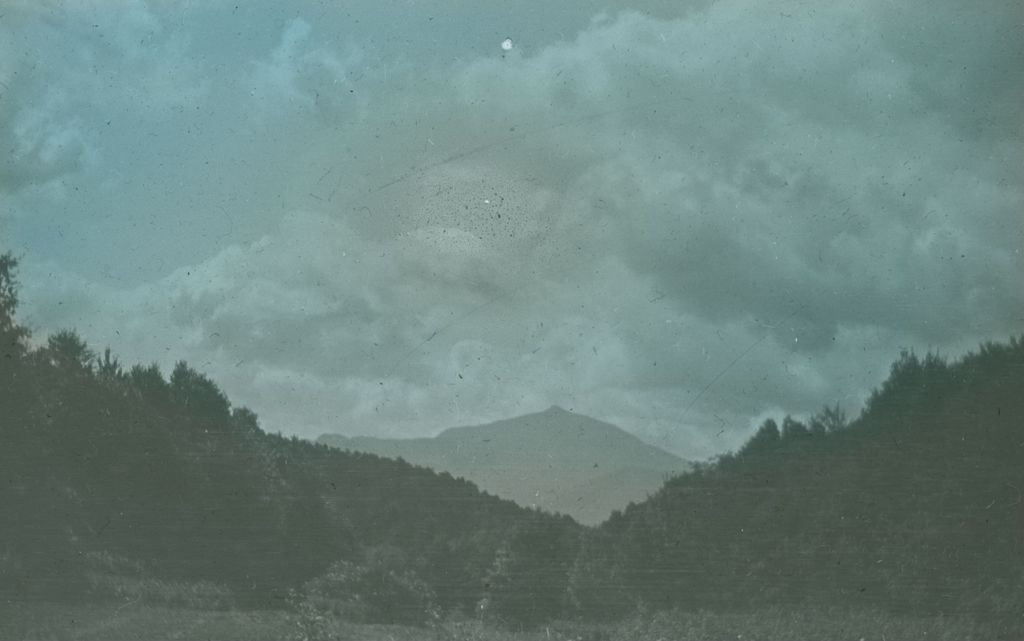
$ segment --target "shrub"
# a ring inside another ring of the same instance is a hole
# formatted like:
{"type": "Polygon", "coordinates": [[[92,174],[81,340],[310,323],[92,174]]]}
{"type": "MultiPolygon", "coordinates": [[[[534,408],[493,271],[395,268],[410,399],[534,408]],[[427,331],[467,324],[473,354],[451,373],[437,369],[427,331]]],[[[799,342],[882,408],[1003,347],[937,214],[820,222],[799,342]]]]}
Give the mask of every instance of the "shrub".
{"type": "Polygon", "coordinates": [[[394,623],[408,625],[422,625],[438,617],[433,591],[404,561],[401,554],[391,549],[376,548],[367,552],[362,563],[341,560],[331,565],[327,572],[305,584],[299,598],[293,605],[300,614],[311,621],[327,616],[358,623],[394,623]]]}

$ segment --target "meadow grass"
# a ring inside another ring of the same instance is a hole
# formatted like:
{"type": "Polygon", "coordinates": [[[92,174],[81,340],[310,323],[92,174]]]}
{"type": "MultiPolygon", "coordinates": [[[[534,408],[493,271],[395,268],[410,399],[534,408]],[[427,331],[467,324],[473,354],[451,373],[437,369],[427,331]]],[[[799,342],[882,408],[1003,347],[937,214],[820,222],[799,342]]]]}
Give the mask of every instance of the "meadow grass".
{"type": "Polygon", "coordinates": [[[529,629],[506,627],[470,619],[450,619],[422,628],[402,626],[355,624],[328,617],[310,621],[288,611],[199,610],[133,603],[76,605],[37,602],[0,604],[0,639],[76,640],[105,639],[251,639],[255,640],[358,639],[369,641],[524,641],[705,640],[752,641],[778,639],[890,640],[911,639],[960,640],[1024,639],[1024,620],[979,621],[956,617],[904,617],[881,612],[763,610],[745,613],[689,612],[651,613],[608,625],[564,621],[529,629]]]}
{"type": "Polygon", "coordinates": [[[290,638],[295,628],[294,622],[282,612],[264,611],[249,612],[236,610],[216,611],[145,605],[136,603],[75,605],[38,603],[0,604],[0,639],[60,640],[121,639],[216,639],[233,640],[251,639],[258,641],[290,638]]]}

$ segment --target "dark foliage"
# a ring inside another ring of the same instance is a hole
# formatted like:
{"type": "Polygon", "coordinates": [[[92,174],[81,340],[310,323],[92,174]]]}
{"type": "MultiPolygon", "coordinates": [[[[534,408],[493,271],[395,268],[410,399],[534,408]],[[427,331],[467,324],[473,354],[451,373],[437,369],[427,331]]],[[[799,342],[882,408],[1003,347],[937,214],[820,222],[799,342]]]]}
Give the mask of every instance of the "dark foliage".
{"type": "Polygon", "coordinates": [[[253,411],[232,405],[216,383],[181,361],[166,381],[157,365],[123,368],[107,349],[100,359],[73,330],[60,331],[35,351],[27,345],[28,333],[13,320],[17,296],[13,257],[0,255],[0,337],[6,341],[0,372],[0,592],[0,599],[88,598],[88,558],[111,554],[146,568],[157,578],[169,581],[210,582],[230,588],[241,605],[284,607],[289,590],[306,585],[317,599],[334,587],[377,590],[362,596],[365,620],[416,619],[429,608],[473,610],[486,591],[484,584],[499,550],[508,546],[518,523],[548,522],[568,539],[576,538],[578,526],[567,520],[533,513],[481,492],[470,483],[398,461],[347,452],[263,432],[253,411]],[[395,573],[396,558],[406,570],[395,573]]]}
{"type": "Polygon", "coordinates": [[[485,581],[486,597],[483,606],[486,613],[505,623],[534,625],[560,617],[569,607],[567,587],[573,560],[577,554],[579,538],[567,521],[559,522],[535,512],[536,518],[520,523],[509,540],[499,551],[485,581]]]}
{"type": "Polygon", "coordinates": [[[157,365],[124,368],[107,349],[100,358],[71,330],[59,332],[34,350],[16,319],[15,259],[2,254],[0,265],[0,599],[95,599],[95,559],[113,559],[133,572],[109,575],[107,585],[156,577],[173,585],[202,585],[195,593],[242,605],[296,607],[313,622],[325,611],[361,621],[421,624],[451,611],[477,612],[507,624],[536,624],[567,616],[606,620],[642,610],[802,607],[891,609],[925,615],[965,614],[1007,622],[1007,629],[1024,630],[1024,339],[989,344],[956,362],[904,352],[858,418],[850,423],[839,406],[826,407],[805,423],[788,416],[780,426],[769,419],[740,450],[669,481],[656,495],[589,531],[564,518],[528,510],[487,495],[465,480],[372,455],[353,453],[261,431],[256,413],[232,404],[212,380],[180,361],[167,381],[157,365]]]}
{"type": "Polygon", "coordinates": [[[27,330],[19,326],[14,318],[14,314],[18,301],[18,285],[16,277],[17,260],[10,254],[0,254],[0,363],[13,360],[23,356],[26,349],[26,341],[29,335],[27,330]]]}
{"type": "Polygon", "coordinates": [[[839,407],[825,408],[806,425],[788,417],[781,429],[768,420],[739,452],[669,481],[657,495],[617,516],[587,536],[569,584],[578,612],[589,618],[618,616],[642,604],[657,609],[744,609],[761,606],[864,607],[934,615],[963,614],[1006,621],[1009,629],[1024,630],[1024,377],[1024,340],[1015,338],[1004,344],[988,343],[952,365],[935,355],[902,354],[859,418],[848,425],[839,407]]]}

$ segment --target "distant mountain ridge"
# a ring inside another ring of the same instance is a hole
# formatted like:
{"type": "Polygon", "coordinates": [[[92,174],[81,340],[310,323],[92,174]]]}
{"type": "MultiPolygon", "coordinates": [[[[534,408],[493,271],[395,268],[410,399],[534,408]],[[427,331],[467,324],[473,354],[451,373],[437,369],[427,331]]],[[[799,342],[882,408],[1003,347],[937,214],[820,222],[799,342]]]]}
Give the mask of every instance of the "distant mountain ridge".
{"type": "Polygon", "coordinates": [[[582,523],[595,524],[604,520],[615,510],[653,494],[667,478],[690,469],[689,463],[608,423],[553,406],[544,411],[482,425],[451,428],[432,438],[386,439],[363,436],[321,435],[318,442],[338,448],[398,458],[472,481],[482,489],[525,506],[568,514],[582,523]]]}

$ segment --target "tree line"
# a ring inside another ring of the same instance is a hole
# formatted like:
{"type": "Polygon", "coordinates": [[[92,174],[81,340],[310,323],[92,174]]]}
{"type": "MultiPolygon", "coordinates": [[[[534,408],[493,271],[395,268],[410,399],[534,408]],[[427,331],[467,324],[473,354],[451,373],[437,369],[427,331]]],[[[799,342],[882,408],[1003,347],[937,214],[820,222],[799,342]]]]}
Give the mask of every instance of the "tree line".
{"type": "Polygon", "coordinates": [[[597,529],[584,534],[581,554],[567,587],[577,611],[588,617],[619,616],[633,608],[746,609],[759,607],[856,608],[935,616],[960,615],[1005,620],[1010,629],[1024,629],[1024,378],[1024,336],[1002,343],[988,342],[953,363],[933,352],[922,357],[905,350],[893,364],[888,377],[871,395],[859,417],[849,422],[837,406],[827,407],[805,423],[789,416],[779,425],[769,418],[741,448],[668,481],[654,497],[617,514],[597,529]]]}
{"type": "Polygon", "coordinates": [[[143,568],[149,575],[175,581],[200,581],[224,586],[246,607],[285,607],[297,593],[359,602],[352,610],[367,620],[420,621],[434,611],[474,612],[486,596],[514,595],[520,587],[497,558],[535,530],[555,532],[573,542],[581,528],[569,519],[526,509],[484,493],[469,482],[397,461],[327,447],[262,431],[257,415],[247,407],[233,406],[215,382],[182,360],[165,377],[157,364],[124,367],[108,348],[98,355],[72,330],[58,331],[34,347],[28,330],[17,322],[17,261],[8,253],[0,256],[0,441],[0,513],[0,599],[94,599],[95,566],[143,568]]]}
{"type": "Polygon", "coordinates": [[[420,624],[447,613],[492,617],[499,622],[534,625],[562,617],[598,621],[658,609],[729,610],[774,607],[866,608],[935,615],[957,613],[1004,619],[1014,630],[1024,629],[1024,337],[985,345],[955,361],[904,351],[858,416],[850,420],[836,404],[807,419],[766,420],[743,446],[667,481],[657,493],[593,528],[490,496],[467,481],[396,461],[266,433],[252,410],[232,404],[215,382],[182,360],[165,376],[157,365],[123,366],[109,349],[96,353],[72,330],[59,331],[38,344],[17,320],[16,259],[0,254],[0,499],[0,531],[0,598],[97,599],[95,573],[127,567],[171,580],[204,581],[225,587],[243,607],[289,607],[358,620],[420,624]]]}

